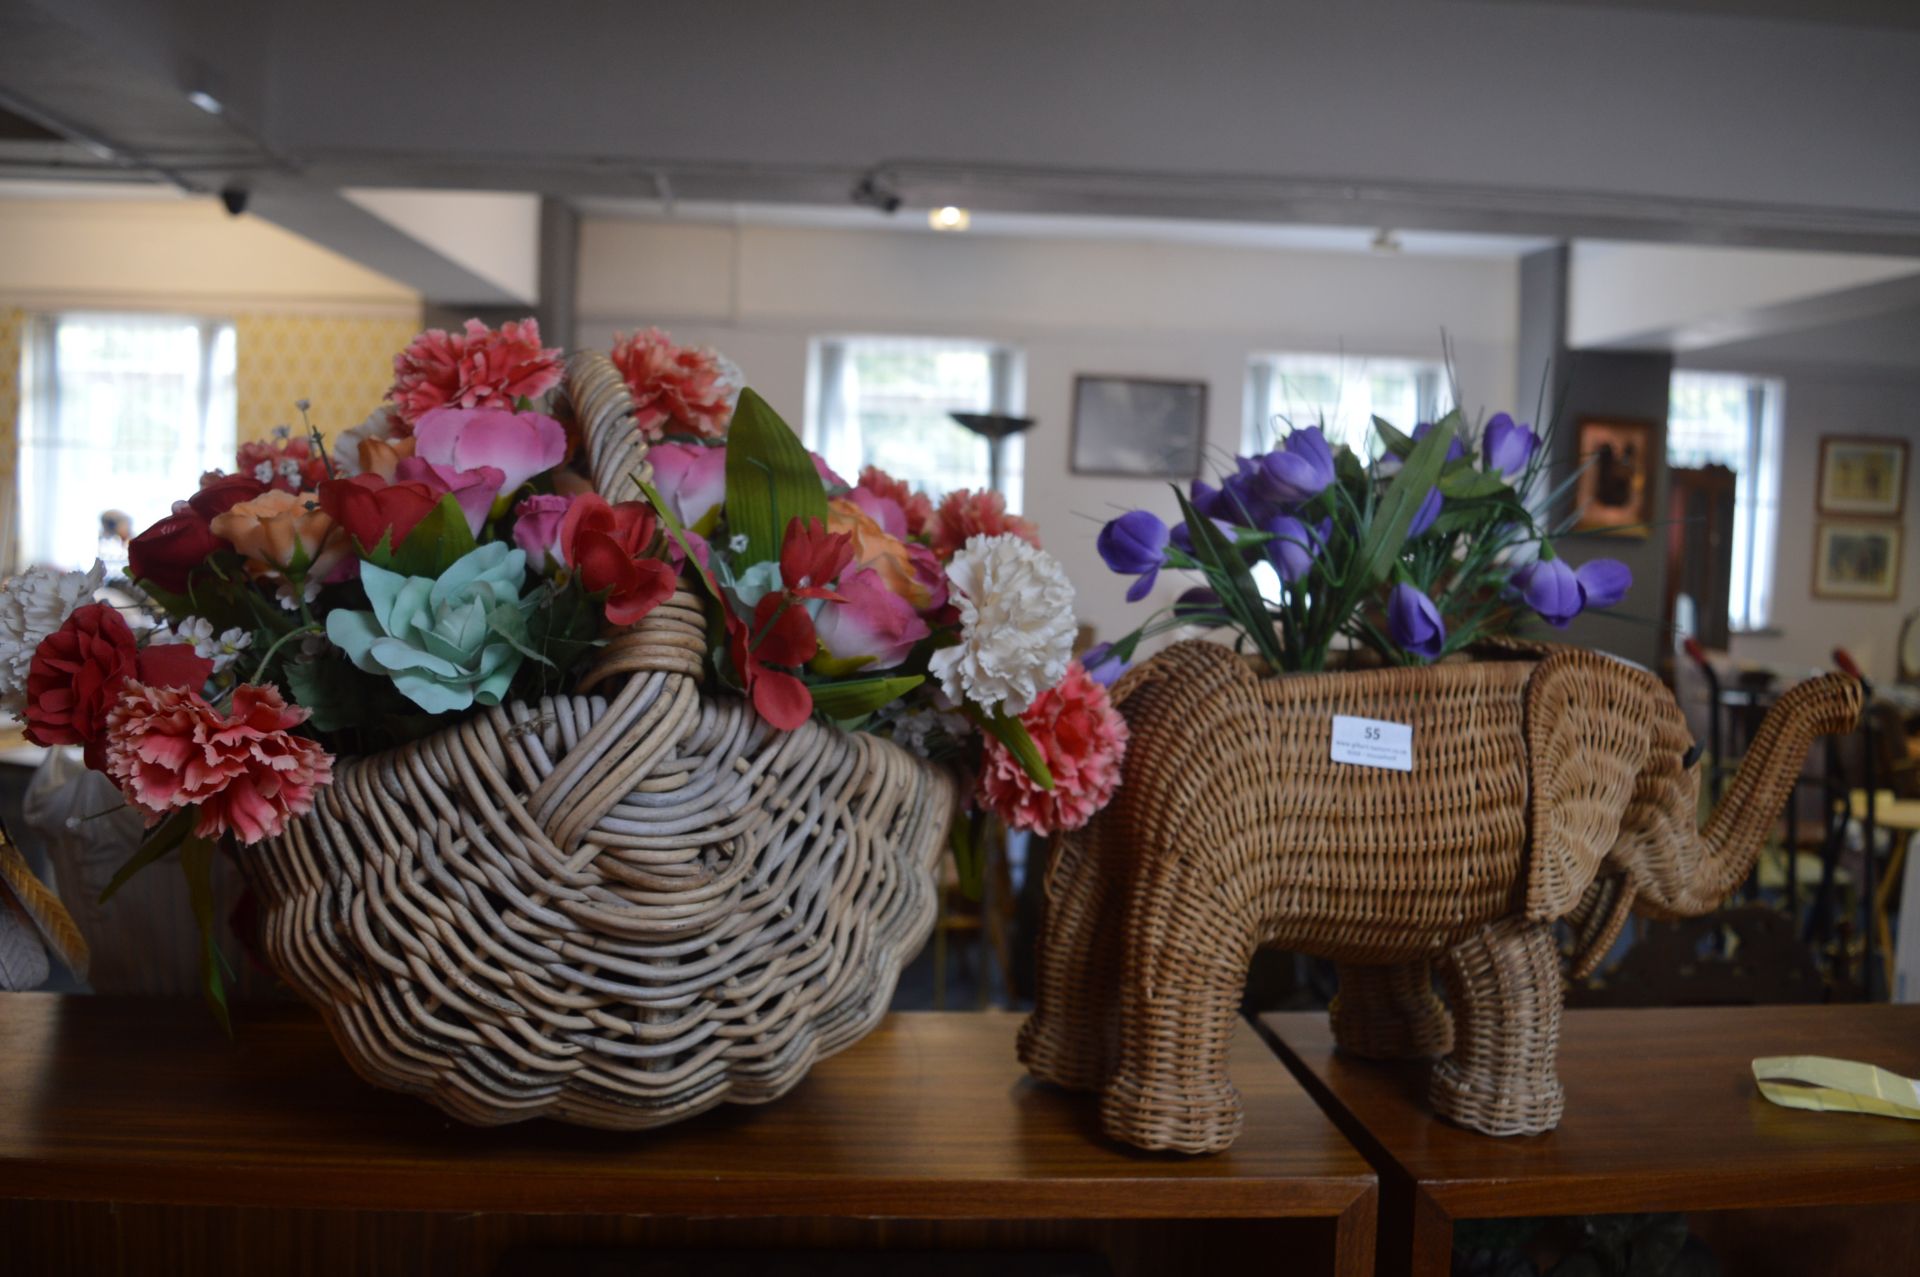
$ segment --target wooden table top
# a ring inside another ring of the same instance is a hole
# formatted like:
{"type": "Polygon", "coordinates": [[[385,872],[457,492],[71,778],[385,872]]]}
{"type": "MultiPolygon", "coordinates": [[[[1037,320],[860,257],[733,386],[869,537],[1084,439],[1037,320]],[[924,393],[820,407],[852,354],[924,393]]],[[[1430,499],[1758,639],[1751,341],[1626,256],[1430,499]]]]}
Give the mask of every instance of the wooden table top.
{"type": "Polygon", "coordinates": [[[864,1040],[819,1065],[794,1091],[767,1107],[726,1106],[679,1125],[636,1134],[585,1130],[543,1120],[487,1130],[459,1125],[420,1100],[376,1090],[354,1077],[312,1011],[300,1006],[242,1008],[230,1044],[197,1002],[19,994],[0,996],[0,1197],[415,1211],[954,1219],[1261,1218],[1337,1216],[1374,1190],[1374,1172],[1248,1026],[1235,1043],[1234,1074],[1247,1102],[1247,1133],[1228,1155],[1198,1159],[1142,1154],[1101,1139],[1094,1100],[1041,1087],[1026,1078],[1013,1052],[1019,1017],[992,1013],[896,1013],[864,1040]]]}
{"type": "Polygon", "coordinates": [[[1819,1054],[1870,1062],[1907,1077],[1920,1077],[1920,1006],[1849,1005],[1636,1010],[1576,1010],[1565,1013],[1558,1071],[1566,1093],[1566,1113],[1558,1130],[1539,1136],[1495,1139],[1434,1119],[1426,1106],[1424,1065],[1371,1063],[1336,1054],[1325,1012],[1263,1015],[1261,1028],[1384,1170],[1391,1164],[1452,1218],[1920,1201],[1920,1123],[1880,1117],[1810,1112],[1778,1107],[1760,1097],[1749,1067],[1756,1056],[1819,1054]]]}

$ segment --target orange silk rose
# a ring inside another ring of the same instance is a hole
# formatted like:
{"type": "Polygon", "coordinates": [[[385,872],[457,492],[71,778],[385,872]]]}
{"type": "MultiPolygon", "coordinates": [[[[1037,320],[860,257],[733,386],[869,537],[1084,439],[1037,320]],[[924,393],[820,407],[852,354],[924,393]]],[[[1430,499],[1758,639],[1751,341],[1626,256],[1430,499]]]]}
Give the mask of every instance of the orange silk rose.
{"type": "Polygon", "coordinates": [[[404,438],[393,439],[363,438],[358,443],[358,456],[362,473],[375,474],[391,483],[395,481],[398,461],[414,456],[416,444],[412,435],[404,438]]]}
{"type": "Polygon", "coordinates": [[[252,575],[282,578],[297,575],[309,581],[326,581],[351,557],[349,539],[312,497],[271,489],[256,498],[239,503],[210,521],[214,534],[227,540],[247,561],[252,575]],[[294,567],[298,551],[304,552],[306,565],[296,573],[294,567]]]}
{"type": "Polygon", "coordinates": [[[876,572],[888,589],[908,602],[917,610],[925,608],[930,601],[928,587],[916,579],[907,545],[886,533],[876,521],[856,504],[845,498],[835,498],[829,504],[828,528],[830,532],[850,534],[854,550],[853,565],[857,568],[869,568],[876,572]]]}

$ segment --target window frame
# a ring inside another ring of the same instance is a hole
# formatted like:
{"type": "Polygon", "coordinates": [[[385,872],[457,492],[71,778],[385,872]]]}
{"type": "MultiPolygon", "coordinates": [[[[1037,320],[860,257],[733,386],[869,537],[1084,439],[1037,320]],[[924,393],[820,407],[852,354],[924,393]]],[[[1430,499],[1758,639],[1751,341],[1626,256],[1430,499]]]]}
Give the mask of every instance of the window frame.
{"type": "MultiPolygon", "coordinates": [[[[202,465],[215,457],[220,468],[231,468],[238,443],[238,333],[232,316],[173,311],[78,307],[28,314],[22,340],[16,473],[17,483],[11,569],[51,560],[58,539],[46,535],[53,524],[39,517],[60,494],[60,424],[65,393],[59,367],[59,341],[61,325],[88,322],[103,327],[115,322],[135,321],[152,326],[174,324],[195,329],[197,364],[193,371],[193,414],[198,424],[193,436],[179,450],[199,455],[202,465]],[[233,369],[220,385],[215,377],[222,338],[233,344],[233,369]],[[223,433],[214,420],[216,403],[223,397],[232,414],[223,433]]],[[[85,568],[85,563],[62,566],[85,568]]]]}
{"type": "MultiPolygon", "coordinates": [[[[1341,394],[1347,385],[1370,376],[1374,370],[1412,373],[1415,381],[1415,421],[1391,423],[1408,432],[1421,421],[1434,421],[1452,408],[1455,397],[1449,370],[1445,361],[1392,354],[1355,354],[1351,352],[1292,349],[1256,351],[1248,355],[1240,449],[1250,456],[1268,450],[1275,444],[1277,410],[1270,384],[1290,360],[1301,365],[1317,363],[1329,368],[1341,394]]],[[[1354,451],[1371,456],[1373,440],[1364,438],[1354,451]]],[[[1330,441],[1354,443],[1344,436],[1330,441]]],[[[1302,421],[1293,425],[1319,424],[1302,421]]]]}
{"type": "MultiPolygon", "coordinates": [[[[1740,582],[1746,606],[1736,612],[1731,594],[1729,600],[1728,633],[1734,636],[1773,634],[1773,611],[1779,571],[1779,517],[1784,455],[1783,433],[1786,389],[1784,379],[1750,372],[1699,367],[1675,367],[1670,376],[1668,418],[1664,435],[1663,460],[1669,469],[1689,468],[1675,465],[1673,440],[1678,384],[1684,377],[1741,382],[1745,403],[1745,440],[1736,474],[1735,520],[1737,534],[1743,535],[1746,549],[1746,579],[1740,582]],[[1739,488],[1748,487],[1748,498],[1743,504],[1739,488]]],[[[1706,464],[1727,464],[1724,460],[1706,464]]]]}
{"type": "MultiPolygon", "coordinates": [[[[845,361],[854,349],[866,345],[898,348],[920,346],[930,350],[962,350],[984,354],[988,362],[987,412],[1017,415],[1023,410],[1026,390],[1025,352],[1007,343],[988,338],[949,334],[858,332],[815,336],[809,344],[805,422],[803,436],[807,446],[834,464],[828,432],[828,417],[836,411],[834,381],[845,376],[845,361]]],[[[1024,435],[1013,435],[1005,441],[1002,457],[1001,492],[1011,513],[1022,512],[1026,472],[1024,435]]],[[[937,498],[941,493],[963,485],[958,482],[943,482],[932,494],[937,498]]],[[[856,474],[842,472],[851,481],[856,474]]]]}

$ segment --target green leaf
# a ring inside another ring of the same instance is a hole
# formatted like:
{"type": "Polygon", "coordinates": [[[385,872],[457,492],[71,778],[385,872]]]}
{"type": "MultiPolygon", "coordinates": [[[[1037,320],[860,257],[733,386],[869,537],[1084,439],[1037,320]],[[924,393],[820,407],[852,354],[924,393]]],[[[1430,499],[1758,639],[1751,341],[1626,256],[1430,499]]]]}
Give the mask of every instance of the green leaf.
{"type": "Polygon", "coordinates": [[[1285,668],[1282,647],[1253,576],[1235,544],[1210,519],[1200,516],[1177,485],[1174,489],[1199,565],[1230,615],[1274,671],[1285,668]]]}
{"type": "Polygon", "coordinates": [[[1388,453],[1398,457],[1404,458],[1412,451],[1415,441],[1408,435],[1400,431],[1379,416],[1373,416],[1372,421],[1375,429],[1388,453]]]}
{"type": "Polygon", "coordinates": [[[1009,716],[999,709],[989,715],[972,706],[967,706],[968,717],[1007,748],[1034,782],[1050,792],[1054,787],[1054,781],[1046,761],[1034,744],[1023,723],[1017,716],[1009,716]]]}
{"type": "Polygon", "coordinates": [[[1472,500],[1494,496],[1510,487],[1506,478],[1497,471],[1480,471],[1465,465],[1458,469],[1449,468],[1449,472],[1442,475],[1438,483],[1443,496],[1451,500],[1472,500]]]}
{"type": "Polygon", "coordinates": [[[743,567],[777,558],[788,523],[794,518],[826,520],[829,509],[824,485],[801,441],[772,408],[750,387],[742,391],[729,430],[727,444],[725,510],[729,529],[747,537],[747,548],[740,561],[743,567]]]}
{"type": "Polygon", "coordinates": [[[367,707],[360,684],[363,676],[344,658],[331,652],[313,660],[285,662],[281,672],[295,701],[311,711],[310,724],[316,731],[327,732],[350,728],[362,722],[367,707]]]}
{"type": "Polygon", "coordinates": [[[1441,425],[1432,430],[1415,445],[1376,506],[1367,532],[1354,557],[1350,586],[1356,596],[1367,593],[1384,580],[1401,554],[1412,520],[1433,487],[1444,464],[1446,451],[1454,437],[1451,428],[1441,425]]]}
{"type": "Polygon", "coordinates": [[[393,556],[391,570],[402,575],[436,579],[457,561],[477,547],[464,513],[453,495],[448,495],[416,525],[393,556]]]}
{"type": "Polygon", "coordinates": [[[99,897],[99,903],[106,904],[124,884],[142,869],[160,859],[178,847],[186,837],[193,819],[193,810],[180,808],[147,835],[138,849],[115,873],[99,897]]]}
{"type": "Polygon", "coordinates": [[[525,657],[549,666],[554,664],[544,653],[531,645],[529,624],[527,614],[531,607],[541,601],[541,596],[537,595],[517,602],[500,604],[488,612],[487,623],[489,632],[503,639],[525,657]]]}
{"type": "Polygon", "coordinates": [[[225,961],[219,950],[215,927],[211,871],[215,845],[207,839],[192,837],[182,842],[180,862],[201,938],[200,966],[205,995],[210,1008],[227,1034],[231,1037],[231,1025],[221,970],[225,961]]]}
{"type": "Polygon", "coordinates": [[[874,711],[897,699],[926,681],[923,675],[890,676],[811,685],[814,706],[831,718],[845,721],[874,711]]]}

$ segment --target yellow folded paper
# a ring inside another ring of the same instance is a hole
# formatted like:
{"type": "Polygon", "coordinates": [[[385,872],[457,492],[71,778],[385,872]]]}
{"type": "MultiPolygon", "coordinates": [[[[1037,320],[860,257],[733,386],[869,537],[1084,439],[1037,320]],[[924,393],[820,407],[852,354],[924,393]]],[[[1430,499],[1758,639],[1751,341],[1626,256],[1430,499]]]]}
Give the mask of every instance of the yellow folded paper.
{"type": "Polygon", "coordinates": [[[1751,1064],[1761,1093],[1767,1100],[1785,1107],[1817,1111],[1862,1113],[1920,1121],[1920,1083],[1870,1064],[1819,1056],[1760,1057],[1751,1064]]]}

